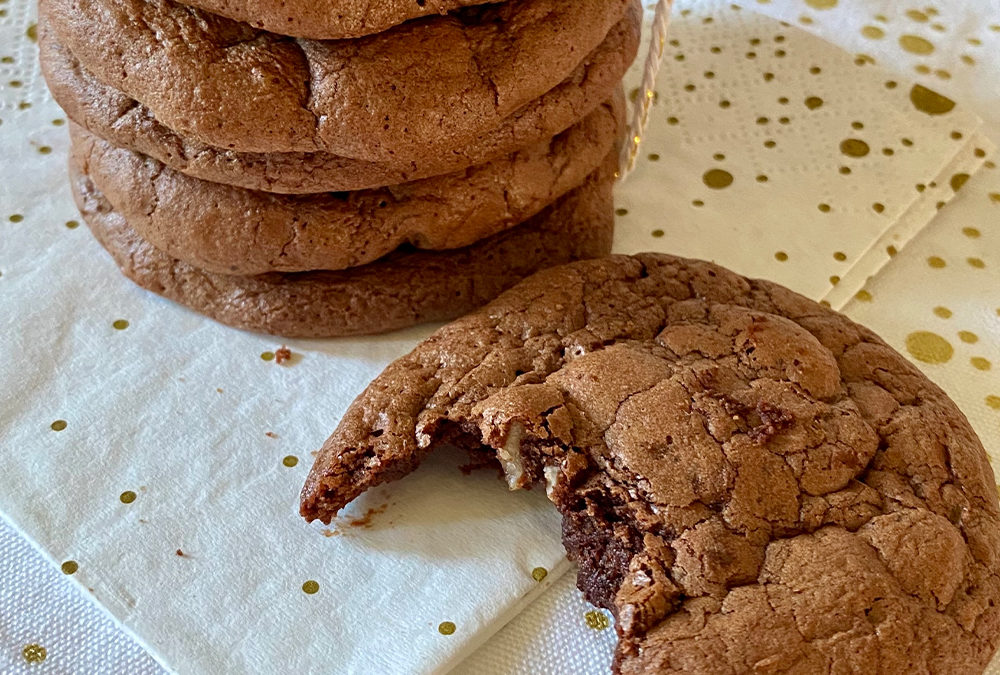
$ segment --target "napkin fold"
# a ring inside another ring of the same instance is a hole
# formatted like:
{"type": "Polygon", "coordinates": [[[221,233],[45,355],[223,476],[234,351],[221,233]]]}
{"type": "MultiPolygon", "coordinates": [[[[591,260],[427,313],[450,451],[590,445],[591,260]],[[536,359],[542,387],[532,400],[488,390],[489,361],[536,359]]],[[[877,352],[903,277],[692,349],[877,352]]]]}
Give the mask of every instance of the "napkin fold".
{"type": "MultiPolygon", "coordinates": [[[[72,580],[150,650],[164,667],[184,672],[443,671],[456,665],[567,569],[559,541],[558,518],[539,491],[510,495],[488,471],[462,476],[455,454],[438,453],[413,476],[363,496],[334,527],[308,526],[294,513],[297,494],[312,456],[355,395],[391,360],[407,351],[433,327],[421,327],[375,338],[287,343],[298,358],[288,367],[261,358],[277,341],[223,327],[130,285],[78,222],[63,172],[67,145],[63,116],[43,89],[32,43],[33,5],[20,0],[0,22],[0,44],[14,45],[0,94],[0,139],[5,155],[0,183],[0,382],[0,476],[0,511],[56,565],[73,562],[72,580]]],[[[768,277],[839,306],[885,263],[888,244],[901,248],[951,196],[952,177],[976,172],[978,119],[958,106],[933,114],[913,104],[912,84],[900,80],[891,88],[884,72],[788,25],[721,3],[680,3],[641,162],[619,191],[618,251],[658,250],[713,259],[746,274],[768,277]]],[[[47,646],[51,668],[100,671],[100,654],[74,652],[79,626],[55,623],[31,642],[47,646]]],[[[0,617],[4,668],[25,668],[23,624],[17,614],[0,617]]],[[[66,598],[45,596],[25,614],[58,613],[66,598]]],[[[940,109],[950,104],[919,90],[917,99],[940,109]]]]}
{"type": "MultiPolygon", "coordinates": [[[[615,246],[617,252],[657,250],[713,260],[751,277],[766,277],[840,308],[954,196],[954,190],[981,167],[992,145],[981,133],[982,119],[939,92],[891,74],[864,57],[853,55],[790,24],[723,2],[678,2],[638,164],[617,191],[620,217],[615,246]]],[[[629,76],[638,83],[638,63],[629,76]]]]}

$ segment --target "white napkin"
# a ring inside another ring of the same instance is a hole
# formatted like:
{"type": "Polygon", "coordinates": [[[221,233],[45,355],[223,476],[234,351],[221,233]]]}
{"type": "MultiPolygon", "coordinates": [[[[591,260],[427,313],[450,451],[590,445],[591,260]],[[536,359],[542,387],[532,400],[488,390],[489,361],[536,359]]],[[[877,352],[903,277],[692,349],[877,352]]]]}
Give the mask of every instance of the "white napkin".
{"type": "MultiPolygon", "coordinates": [[[[288,343],[301,360],[286,367],[259,358],[280,343],[223,327],[136,288],[123,279],[83,226],[70,230],[64,223],[78,220],[64,178],[65,129],[50,122],[63,117],[45,93],[26,31],[32,8],[22,0],[0,22],[0,45],[15,45],[10,64],[0,64],[6,84],[0,91],[0,142],[5,151],[0,188],[0,380],[0,473],[0,510],[55,563],[75,562],[73,578],[170,668],[185,672],[266,672],[317,671],[392,672],[445,670],[468,654],[565,569],[556,515],[539,491],[511,495],[487,472],[465,477],[456,468],[462,458],[442,452],[411,478],[375,491],[355,503],[334,537],[302,522],[295,513],[296,497],[311,457],[351,400],[382,367],[432,331],[424,326],[378,338],[288,343]],[[537,566],[550,571],[541,585],[531,575],[537,566]]],[[[944,121],[907,108],[907,84],[885,91],[879,70],[850,64],[844,77],[841,52],[789,28],[721,4],[701,3],[690,17],[678,16],[673,35],[685,60],[668,62],[654,119],[642,153],[659,153],[660,161],[645,161],[619,191],[619,251],[654,249],[709,257],[749,274],[769,276],[818,297],[830,291],[830,274],[865,280],[882,263],[863,256],[916,199],[915,183],[939,180],[942,168],[951,164],[971,174],[980,160],[949,132],[972,138],[978,121],[957,107],[944,121]],[[894,128],[905,128],[915,145],[891,159],[879,154],[894,128]],[[866,139],[873,152],[849,163],[837,148],[848,135],[866,139]],[[735,176],[730,186],[712,190],[701,179],[709,169],[723,169],[735,176]],[[865,100],[846,99],[838,86],[864,90],[865,100]],[[864,211],[876,197],[887,205],[878,218],[864,211]],[[863,133],[841,127],[860,114],[866,126],[863,133]],[[773,90],[761,89],[764,70],[775,73],[773,90]],[[815,94],[825,105],[809,111],[803,100],[815,94]],[[835,173],[841,164],[852,166],[851,177],[835,173]]],[[[74,627],[54,623],[51,634],[37,636],[55,670],[100,671],[100,654],[72,653],[74,627]]],[[[23,667],[23,631],[3,629],[0,667],[23,667]]],[[[908,231],[926,222],[913,208],[908,231]]]]}
{"type": "Polygon", "coordinates": [[[652,249],[713,260],[751,277],[766,277],[840,308],[891,258],[886,248],[901,249],[952,195],[951,177],[975,172],[983,163],[983,150],[993,147],[979,132],[982,122],[975,114],[930,90],[895,76],[797,28],[718,0],[712,2],[687,0],[677,3],[650,123],[637,166],[618,191],[618,206],[628,213],[620,219],[615,250],[627,253],[652,249]]]}

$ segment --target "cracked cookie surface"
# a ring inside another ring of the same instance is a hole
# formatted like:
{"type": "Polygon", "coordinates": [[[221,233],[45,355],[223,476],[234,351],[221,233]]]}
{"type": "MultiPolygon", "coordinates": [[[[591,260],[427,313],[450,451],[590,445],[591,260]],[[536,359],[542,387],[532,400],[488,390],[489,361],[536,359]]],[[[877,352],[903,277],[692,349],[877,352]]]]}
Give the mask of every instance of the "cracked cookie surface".
{"type": "Polygon", "coordinates": [[[51,92],[71,120],[112,144],[148,155],[185,174],[214,182],[275,193],[294,194],[355,190],[397,184],[457,171],[501,157],[559,134],[612,95],[638,48],[638,14],[616,24],[605,40],[563,82],[503,121],[502,125],[459,147],[415,160],[375,162],[324,152],[247,153],[215,147],[179,134],[161,123],[149,108],[121,92],[96,80],[66,47],[57,40],[43,13],[39,18],[40,63],[51,92]]]}
{"type": "Polygon", "coordinates": [[[406,475],[439,442],[496,455],[512,488],[542,483],[563,517],[563,543],[579,569],[578,584],[590,601],[614,612],[619,639],[614,666],[617,672],[981,673],[1000,639],[1000,521],[995,480],[984,449],[963,415],[941,390],[867,328],[773,283],[744,278],[711,263],[643,253],[581,262],[537,273],[477,312],[444,327],[384,371],[351,406],[322,450],[303,489],[301,509],[305,518],[325,520],[370,486],[406,475]]]}
{"type": "Polygon", "coordinates": [[[492,0],[381,0],[377,2],[352,0],[283,0],[277,3],[273,0],[179,0],[183,4],[192,6],[239,21],[248,23],[258,28],[280,34],[317,39],[338,39],[356,37],[377,33],[409,20],[429,15],[442,14],[467,6],[486,4],[492,0]]]}
{"type": "Polygon", "coordinates": [[[286,38],[166,0],[43,0],[39,10],[60,39],[96,78],[146,105],[169,128],[217,147],[246,152],[323,151],[371,161],[411,160],[454,149],[503,124],[504,120],[563,81],[595,49],[629,9],[633,15],[642,11],[632,0],[519,0],[467,9],[455,14],[410,22],[380,34],[359,39],[322,41],[286,38]]]}
{"type": "Polygon", "coordinates": [[[338,270],[370,263],[405,245],[428,250],[454,249],[469,245],[521,223],[578,185],[604,161],[619,136],[625,97],[619,92],[615,99],[599,107],[578,124],[553,139],[495,161],[459,172],[411,183],[364,191],[290,196],[251,191],[192,178],[168,168],[160,162],[103,141],[75,125],[71,126],[74,160],[142,238],[167,254],[210,272],[241,275],[312,270],[338,270]]]}
{"type": "Polygon", "coordinates": [[[80,169],[71,165],[73,195],[88,226],[128,278],[134,283],[223,323],[248,330],[290,337],[327,337],[381,333],[425,322],[451,319],[482,305],[521,279],[542,268],[584,258],[606,255],[611,245],[614,223],[612,185],[616,156],[612,152],[607,163],[582,184],[522,224],[464,248],[442,251],[416,251],[400,249],[370,264],[345,270],[240,276],[213,274],[171,257],[140,238],[80,169]]]}

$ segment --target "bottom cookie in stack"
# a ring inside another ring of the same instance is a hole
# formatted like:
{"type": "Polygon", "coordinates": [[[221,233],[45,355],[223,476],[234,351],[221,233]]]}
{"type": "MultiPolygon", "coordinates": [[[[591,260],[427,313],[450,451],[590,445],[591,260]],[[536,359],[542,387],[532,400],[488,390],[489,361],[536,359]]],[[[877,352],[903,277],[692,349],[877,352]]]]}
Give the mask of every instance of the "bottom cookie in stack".
{"type": "Polygon", "coordinates": [[[468,246],[524,222],[582,182],[599,167],[621,137],[624,97],[622,91],[561,134],[501,158],[457,172],[403,184],[359,191],[290,195],[254,191],[190,177],[140,153],[117,147],[70,122],[73,161],[141,238],[167,254],[208,272],[235,275],[346,269],[371,263],[408,244],[418,249],[446,250],[468,246]]]}
{"type": "Polygon", "coordinates": [[[128,278],[138,285],[230,326],[287,337],[330,337],[380,333],[425,322],[452,319],[481,306],[523,278],[543,268],[575,260],[604,256],[610,251],[614,225],[613,202],[614,165],[612,153],[604,167],[590,175],[585,182],[522,224],[463,248],[441,251],[419,251],[400,249],[368,265],[343,270],[235,276],[207,272],[167,255],[142,239],[106,199],[80,167],[70,164],[71,180],[75,200],[88,226],[128,278]]]}

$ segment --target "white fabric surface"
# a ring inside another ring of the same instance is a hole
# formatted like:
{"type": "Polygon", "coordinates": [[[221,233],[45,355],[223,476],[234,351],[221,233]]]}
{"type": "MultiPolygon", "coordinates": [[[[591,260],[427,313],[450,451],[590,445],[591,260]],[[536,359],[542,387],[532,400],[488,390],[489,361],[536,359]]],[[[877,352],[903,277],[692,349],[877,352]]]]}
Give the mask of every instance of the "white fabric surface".
{"type": "MultiPolygon", "coordinates": [[[[39,543],[48,561],[76,560],[81,566],[73,578],[181,672],[445,671],[516,614],[518,618],[459,668],[459,672],[603,672],[614,642],[611,629],[593,631],[582,620],[588,608],[562,571],[557,520],[539,493],[509,496],[487,475],[458,475],[454,456],[440,455],[413,477],[356,504],[354,514],[395,502],[366,529],[345,527],[346,534],[329,538],[297,521],[293,500],[310,458],[351,397],[387,362],[429,331],[426,327],[375,339],[291,344],[304,360],[285,370],[257,358],[277,342],[219,327],[127,285],[82,228],[68,231],[62,223],[76,217],[67,197],[62,166],[66,132],[47,121],[60,116],[40,87],[30,42],[22,38],[32,9],[22,0],[1,4],[0,41],[13,63],[0,65],[0,135],[5,151],[0,189],[0,289],[3,293],[0,413],[0,509],[39,543]],[[320,592],[308,597],[299,588],[306,579],[320,580],[320,592]],[[459,626],[454,636],[440,636],[436,626],[447,619],[459,626]],[[541,585],[529,575],[538,564],[552,569],[541,585]],[[552,582],[554,589],[519,613],[525,602],[552,582]],[[139,494],[130,506],[117,501],[123,489],[139,494]],[[131,321],[125,332],[110,327],[117,317],[131,321]],[[54,419],[68,420],[64,432],[47,428],[54,419]],[[286,454],[300,458],[294,469],[280,464],[286,454]]],[[[659,162],[645,162],[619,191],[618,251],[657,249],[710,257],[750,274],[769,276],[819,298],[841,304],[889,259],[863,252],[902,244],[950,194],[949,176],[976,170],[977,121],[961,104],[945,123],[907,108],[905,70],[895,91],[878,86],[887,75],[783,26],[785,58],[770,52],[780,90],[767,99],[743,52],[780,30],[747,12],[739,14],[721,2],[680,4],[673,31],[685,60],[667,62],[661,95],[643,154],[660,153],[659,162]],[[845,161],[836,148],[862,111],[873,150],[846,182],[836,171],[845,161]],[[918,141],[904,163],[876,152],[898,127],[918,141]],[[705,170],[730,170],[733,184],[715,191],[701,182],[705,170]],[[823,107],[810,111],[803,104],[813,82],[823,82],[823,107]],[[861,100],[841,98],[838,92],[874,82],[861,100]],[[776,161],[760,148],[771,132],[782,150],[776,161]],[[710,48],[740,41],[739,60],[710,48]],[[878,219],[865,209],[872,199],[887,205],[878,219]],[[801,67],[820,58],[819,77],[801,67]],[[717,106],[722,95],[733,99],[730,109],[717,106]],[[939,185],[917,194],[916,182],[939,185]],[[787,107],[791,124],[776,123],[787,107]]],[[[108,618],[2,524],[0,546],[6,566],[0,576],[0,672],[156,672],[159,667],[108,618]],[[27,664],[20,650],[34,642],[47,647],[42,664],[27,664]]],[[[822,14],[799,3],[775,2],[755,8],[837,18],[833,39],[877,9],[845,6],[822,14]]],[[[895,311],[871,316],[868,323],[901,345],[890,321],[906,316],[895,311]]],[[[996,415],[983,414],[976,427],[996,437],[996,415]]],[[[998,333],[983,310],[982,342],[998,333]]],[[[997,262],[983,270],[995,289],[997,262]]],[[[888,268],[900,267],[907,249],[888,268]]]]}

